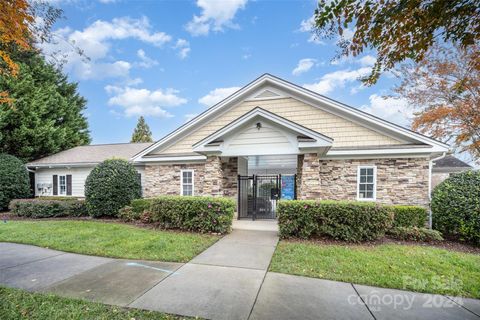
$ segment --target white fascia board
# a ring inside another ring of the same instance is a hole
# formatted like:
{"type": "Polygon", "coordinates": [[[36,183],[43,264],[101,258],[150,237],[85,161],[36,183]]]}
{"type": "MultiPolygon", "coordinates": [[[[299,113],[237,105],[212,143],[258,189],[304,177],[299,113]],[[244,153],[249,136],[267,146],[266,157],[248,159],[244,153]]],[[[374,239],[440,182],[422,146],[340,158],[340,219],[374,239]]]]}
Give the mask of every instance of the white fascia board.
{"type": "MultiPolygon", "coordinates": [[[[325,97],[307,89],[297,86],[282,79],[276,78],[276,85],[280,86],[284,90],[288,92],[296,93],[295,98],[302,100],[301,95],[306,96],[314,101],[326,104],[336,110],[364,121],[367,123],[372,123],[385,129],[393,131],[406,136],[412,139],[432,145],[436,145],[442,148],[447,152],[450,148],[448,144],[443,143],[422,135],[369,114],[352,107],[348,106],[325,97]]],[[[313,107],[317,107],[327,112],[332,112],[332,110],[326,110],[316,105],[313,107]]]]}
{"type": "Polygon", "coordinates": [[[143,156],[156,149],[170,140],[185,132],[190,128],[200,123],[209,117],[213,113],[221,109],[226,105],[234,103],[242,98],[242,96],[246,93],[251,90],[255,90],[255,88],[261,86],[266,80],[266,75],[263,75],[245,86],[223,100],[214,105],[196,117],[185,124],[164,137],[149,147],[137,154],[132,157],[133,161],[143,156]]]}
{"type": "Polygon", "coordinates": [[[335,158],[340,157],[345,158],[361,156],[366,156],[371,158],[380,156],[385,157],[393,157],[406,155],[411,156],[418,156],[427,157],[443,152],[440,150],[435,150],[432,148],[409,148],[397,149],[391,148],[393,149],[376,149],[354,150],[332,150],[328,151],[324,158],[335,158]]]}
{"type": "Polygon", "coordinates": [[[95,162],[96,163],[70,163],[50,164],[27,164],[26,167],[31,168],[39,169],[44,168],[56,168],[75,167],[91,167],[100,164],[95,162]]]}
{"type": "Polygon", "coordinates": [[[192,161],[204,161],[206,160],[206,156],[200,155],[194,155],[190,156],[165,156],[153,157],[143,158],[139,160],[136,161],[136,163],[159,162],[178,162],[185,161],[183,162],[192,161]]]}
{"type": "MultiPolygon", "coordinates": [[[[306,128],[288,120],[278,116],[263,109],[257,107],[251,111],[209,136],[193,145],[193,149],[195,152],[204,151],[203,147],[212,141],[214,141],[220,137],[242,126],[255,118],[262,118],[301,134],[316,139],[315,145],[321,147],[332,146],[333,139],[322,135],[312,130],[306,128]]],[[[311,142],[308,146],[312,146],[311,142]]]]}
{"type": "Polygon", "coordinates": [[[450,147],[446,144],[414,132],[369,114],[327,98],[311,91],[293,84],[269,74],[265,74],[218,103],[155,143],[132,157],[132,160],[135,161],[145,155],[154,150],[188,130],[192,127],[208,119],[213,114],[227,105],[232,105],[238,102],[245,95],[250,91],[254,91],[264,85],[278,87],[287,92],[291,92],[298,99],[304,102],[308,102],[301,96],[307,97],[312,100],[309,104],[321,109],[328,112],[335,113],[337,110],[339,116],[344,113],[347,114],[368,124],[375,125],[418,141],[437,146],[448,152],[450,147]],[[335,110],[327,110],[316,105],[318,102],[323,103],[335,110]]]}

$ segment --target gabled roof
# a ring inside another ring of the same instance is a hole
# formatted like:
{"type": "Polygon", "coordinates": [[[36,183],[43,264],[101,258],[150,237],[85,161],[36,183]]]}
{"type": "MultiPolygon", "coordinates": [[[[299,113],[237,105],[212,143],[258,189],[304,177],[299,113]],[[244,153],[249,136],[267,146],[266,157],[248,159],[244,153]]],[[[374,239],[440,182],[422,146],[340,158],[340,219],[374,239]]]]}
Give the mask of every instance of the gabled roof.
{"type": "Polygon", "coordinates": [[[110,158],[122,158],[128,160],[132,158],[137,153],[153,144],[151,143],[120,143],[118,144],[110,144],[88,145],[75,147],[37,160],[27,163],[27,167],[38,167],[66,165],[93,165],[110,158]]]}
{"type": "Polygon", "coordinates": [[[289,130],[295,132],[298,136],[299,145],[308,145],[312,147],[329,147],[332,145],[333,139],[308,128],[302,126],[296,123],[270,112],[259,107],[256,107],[249,112],[243,115],[232,122],[193,145],[194,150],[199,152],[208,150],[208,145],[213,145],[215,146],[219,144],[219,139],[232,132],[250,121],[267,120],[289,130]]]}
{"type": "Polygon", "coordinates": [[[468,164],[457,158],[452,155],[449,155],[445,157],[438,160],[434,161],[433,165],[433,171],[439,172],[446,171],[444,172],[451,171],[462,171],[471,169],[473,167],[468,164]]]}
{"type": "Polygon", "coordinates": [[[449,146],[446,144],[400,126],[387,121],[362,111],[358,109],[341,103],[287,81],[269,74],[264,74],[226,98],[158,141],[156,143],[134,156],[133,160],[138,160],[143,156],[166,145],[170,144],[178,137],[187,133],[202,124],[214,118],[224,110],[245,100],[252,99],[252,95],[262,95],[262,88],[274,93],[280,92],[318,108],[360,124],[370,129],[395,138],[407,144],[425,144],[432,147],[432,152],[445,152],[449,150],[449,146]]]}

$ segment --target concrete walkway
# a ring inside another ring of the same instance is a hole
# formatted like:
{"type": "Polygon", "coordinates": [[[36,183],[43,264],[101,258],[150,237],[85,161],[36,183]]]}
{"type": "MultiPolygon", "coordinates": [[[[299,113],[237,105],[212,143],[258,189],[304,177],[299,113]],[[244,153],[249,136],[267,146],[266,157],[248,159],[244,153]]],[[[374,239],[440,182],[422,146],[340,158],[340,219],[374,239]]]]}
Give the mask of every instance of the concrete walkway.
{"type": "Polygon", "coordinates": [[[244,223],[244,228],[235,230],[186,264],[111,259],[73,254],[26,245],[0,243],[0,284],[35,291],[52,292],[60,295],[87,299],[115,305],[133,307],[189,316],[197,316],[209,319],[443,319],[480,319],[480,301],[472,299],[455,299],[439,295],[429,295],[389,289],[383,289],[346,283],[267,272],[268,267],[278,239],[276,231],[249,230],[248,223],[244,223]]]}

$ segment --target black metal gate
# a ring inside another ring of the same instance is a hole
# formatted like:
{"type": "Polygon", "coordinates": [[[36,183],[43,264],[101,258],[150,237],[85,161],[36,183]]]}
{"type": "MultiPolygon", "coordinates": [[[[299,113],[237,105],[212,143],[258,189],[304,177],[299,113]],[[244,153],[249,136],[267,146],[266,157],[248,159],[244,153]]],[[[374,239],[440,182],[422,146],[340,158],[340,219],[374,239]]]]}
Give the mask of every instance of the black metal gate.
{"type": "Polygon", "coordinates": [[[238,215],[239,219],[245,218],[256,219],[276,219],[276,206],[277,202],[281,197],[282,178],[281,175],[262,175],[242,176],[238,175],[238,215]]]}

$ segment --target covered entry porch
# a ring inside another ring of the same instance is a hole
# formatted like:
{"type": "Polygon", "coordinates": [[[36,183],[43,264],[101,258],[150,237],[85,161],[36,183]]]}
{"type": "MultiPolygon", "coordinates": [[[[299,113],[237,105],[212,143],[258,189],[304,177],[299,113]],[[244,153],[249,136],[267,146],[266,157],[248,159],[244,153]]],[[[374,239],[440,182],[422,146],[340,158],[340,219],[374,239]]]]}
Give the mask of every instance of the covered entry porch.
{"type": "Polygon", "coordinates": [[[280,200],[292,200],[297,198],[297,190],[296,186],[297,176],[297,155],[277,155],[257,156],[259,155],[246,157],[247,169],[242,171],[249,173],[246,175],[238,175],[237,190],[238,196],[237,203],[238,219],[275,219],[277,216],[276,212],[277,202],[280,200]]]}
{"type": "Polygon", "coordinates": [[[315,193],[320,182],[319,177],[319,156],[326,154],[332,144],[332,139],[260,108],[256,108],[221,129],[195,144],[193,150],[207,157],[207,161],[205,181],[215,187],[219,195],[226,194],[225,190],[220,190],[225,183],[217,183],[215,179],[220,173],[223,180],[228,182],[228,195],[233,196],[233,184],[236,190],[235,195],[238,202],[238,218],[261,219],[276,219],[276,205],[278,200],[283,199],[307,198],[306,195],[315,197],[315,193]],[[234,183],[232,175],[236,170],[236,175],[234,183]]]}

